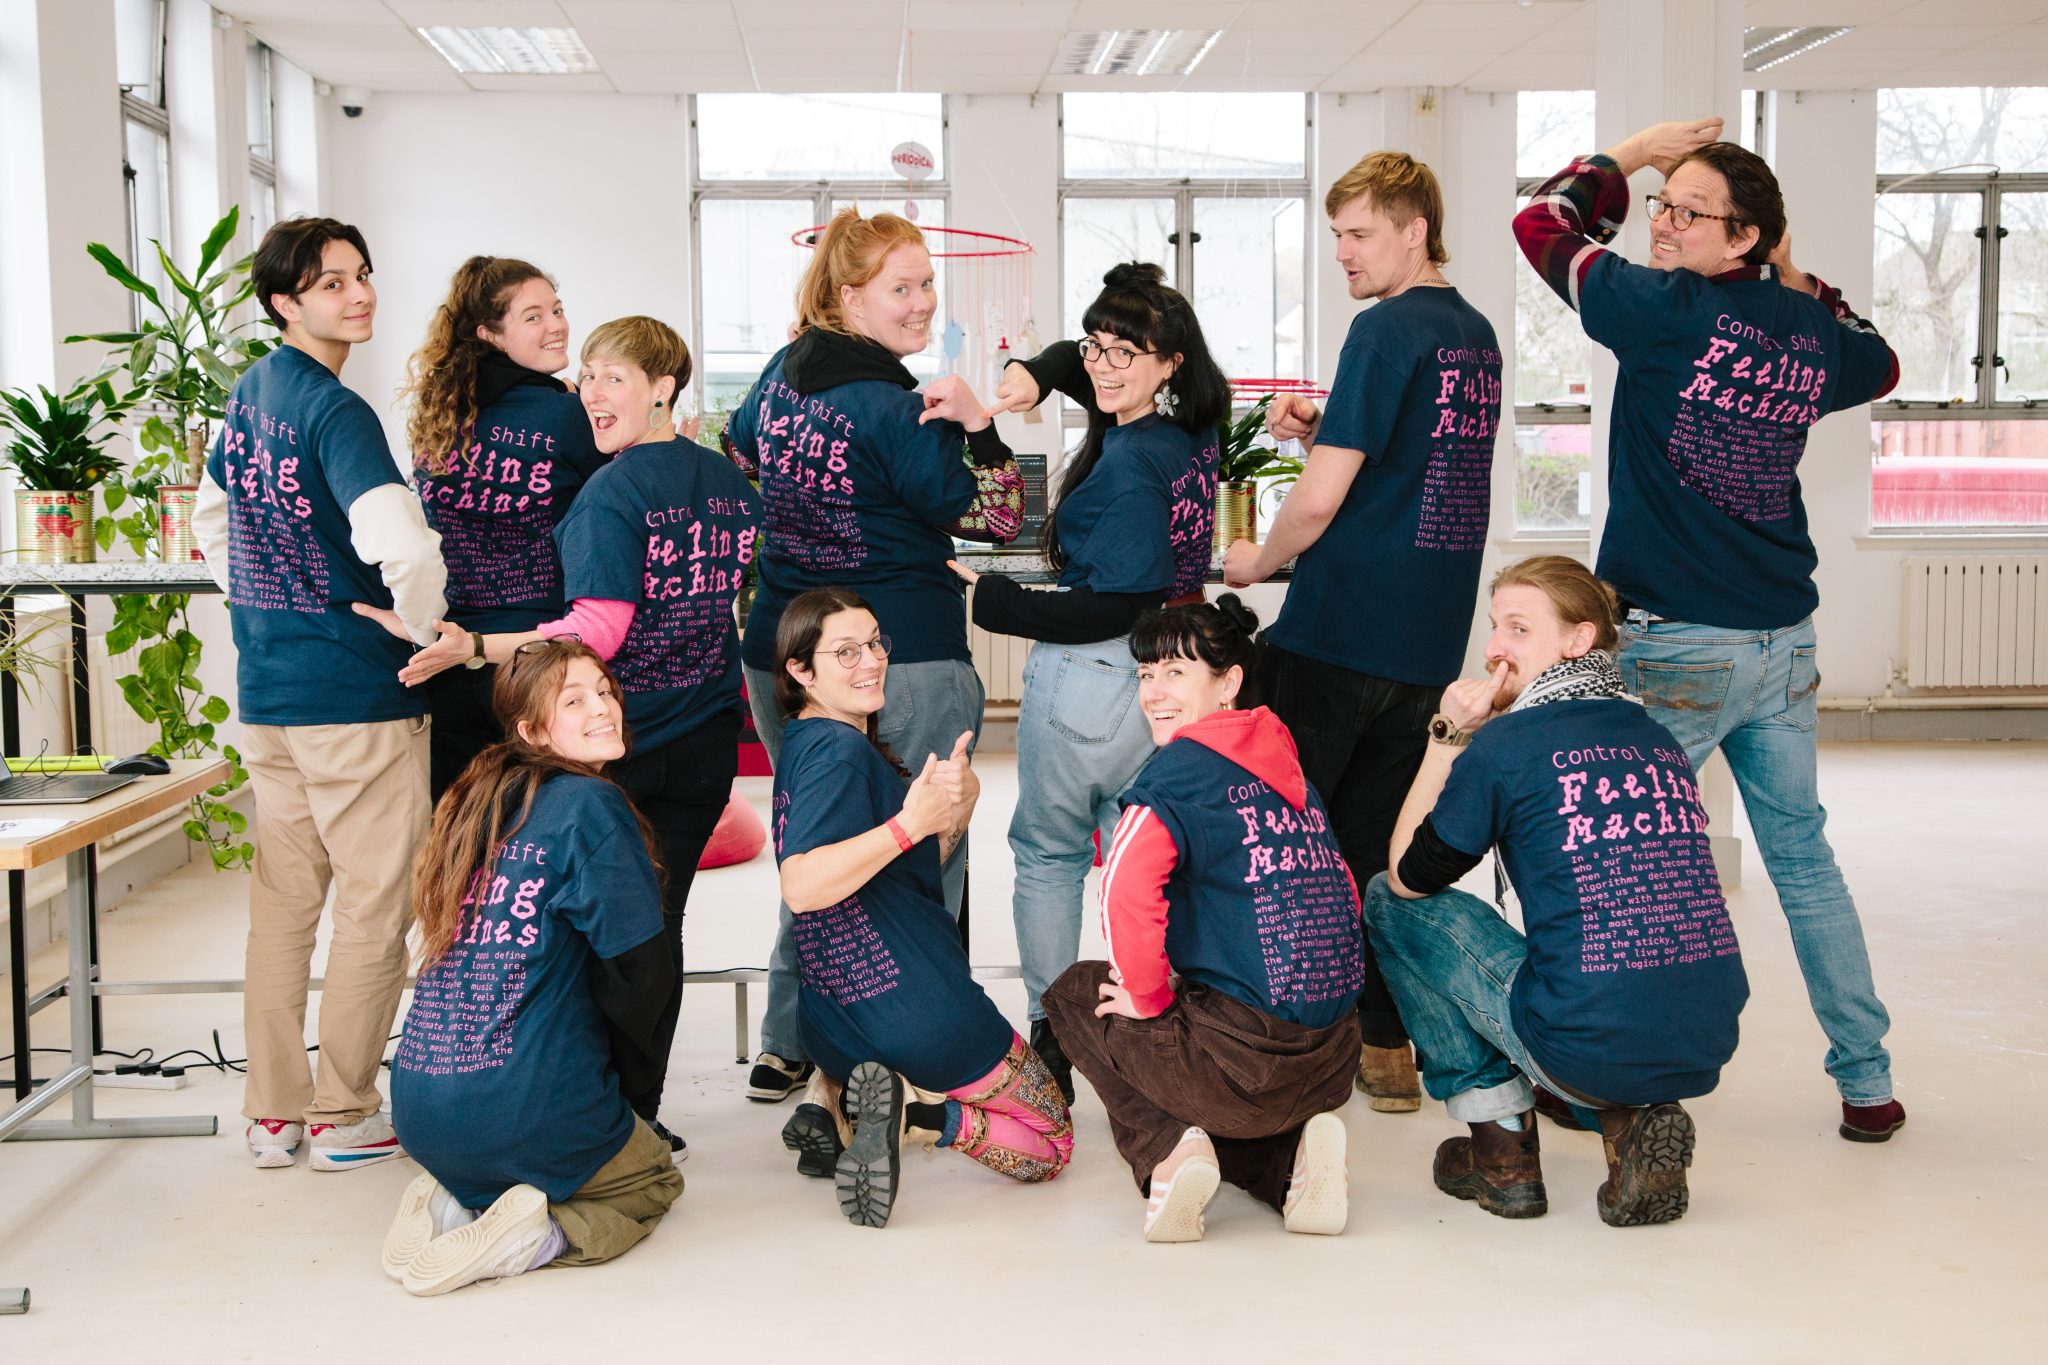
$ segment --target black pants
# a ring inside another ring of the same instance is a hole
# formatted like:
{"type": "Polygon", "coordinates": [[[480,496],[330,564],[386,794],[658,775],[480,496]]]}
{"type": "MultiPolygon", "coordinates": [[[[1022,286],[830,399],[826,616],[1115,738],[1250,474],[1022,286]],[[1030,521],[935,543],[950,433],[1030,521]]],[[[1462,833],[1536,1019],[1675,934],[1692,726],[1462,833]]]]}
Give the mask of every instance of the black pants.
{"type": "Polygon", "coordinates": [[[682,991],[684,910],[699,860],[728,803],[736,773],[740,715],[735,711],[719,715],[658,749],[632,754],[609,767],[608,775],[623,788],[652,829],[663,866],[665,931],[676,973],[676,990],[659,1020],[650,1075],[620,1075],[621,1089],[635,1113],[651,1122],[656,1118],[678,1021],[682,991]]]}
{"type": "MultiPolygon", "coordinates": [[[[1324,799],[1338,842],[1361,893],[1374,876],[1387,870],[1390,840],[1401,808],[1418,771],[1428,743],[1427,726],[1440,701],[1444,685],[1424,686],[1375,677],[1287,651],[1262,638],[1261,698],[1293,733],[1306,777],[1324,799]]],[[[1399,1047],[1409,1040],[1368,938],[1365,953],[1365,982],[1358,1006],[1362,1041],[1377,1047],[1399,1047]]]]}
{"type": "Polygon", "coordinates": [[[1074,1066],[1089,1080],[1108,1113],[1113,1139],[1143,1193],[1149,1193],[1150,1172],[1175,1148],[1185,1127],[1196,1125],[1210,1133],[1222,1177],[1277,1210],[1282,1209],[1302,1128],[1314,1115],[1339,1109],[1349,1100],[1358,1057],[1357,1019],[1348,1013],[1328,1028],[1313,1030],[1278,1019],[1217,991],[1183,981],[1177,1001],[1159,1016],[1143,1020],[1094,1014],[1101,986],[1110,980],[1107,962],[1083,960],[1067,970],[1043,995],[1048,1019],[1074,1066]]]}
{"type": "Polygon", "coordinates": [[[479,752],[504,738],[491,704],[497,666],[487,665],[479,669],[453,668],[443,671],[426,684],[432,719],[430,735],[430,797],[435,804],[479,752]]]}

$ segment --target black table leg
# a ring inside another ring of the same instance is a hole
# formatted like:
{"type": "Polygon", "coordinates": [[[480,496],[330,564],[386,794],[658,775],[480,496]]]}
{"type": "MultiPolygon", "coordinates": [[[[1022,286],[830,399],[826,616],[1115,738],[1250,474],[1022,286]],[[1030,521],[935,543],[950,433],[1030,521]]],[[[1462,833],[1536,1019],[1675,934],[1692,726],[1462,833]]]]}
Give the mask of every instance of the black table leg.
{"type": "MultiPolygon", "coordinates": [[[[90,680],[86,604],[82,596],[70,598],[70,624],[71,646],[68,667],[72,689],[74,754],[95,753],[90,680]]],[[[100,945],[98,916],[96,912],[90,919],[88,946],[92,980],[100,980],[100,945]]],[[[96,1055],[104,1050],[102,1001],[96,993],[91,1002],[92,1047],[96,1055]]],[[[86,869],[89,903],[97,907],[97,846],[87,849],[86,869]]]]}

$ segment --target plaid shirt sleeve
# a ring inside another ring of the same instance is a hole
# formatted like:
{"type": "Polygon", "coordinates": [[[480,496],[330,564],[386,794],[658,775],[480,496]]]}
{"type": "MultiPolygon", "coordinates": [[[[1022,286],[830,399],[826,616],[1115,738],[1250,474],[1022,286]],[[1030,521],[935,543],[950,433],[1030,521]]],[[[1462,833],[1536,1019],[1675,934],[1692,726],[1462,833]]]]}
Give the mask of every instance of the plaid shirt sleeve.
{"type": "Polygon", "coordinates": [[[1845,302],[1839,290],[1815,276],[1811,276],[1818,302],[1828,309],[1839,325],[1855,339],[1851,344],[1867,347],[1873,343],[1883,346],[1886,359],[1886,371],[1876,390],[1867,397],[1856,396],[1846,405],[1882,399],[1896,387],[1900,374],[1898,358],[1869,320],[1855,313],[1845,302]]]}
{"type": "Polygon", "coordinates": [[[1517,244],[1544,282],[1575,311],[1580,307],[1579,288],[1590,268],[1605,252],[1603,244],[1612,240],[1627,215],[1628,181],[1611,158],[1598,154],[1579,158],[1544,183],[1513,221],[1517,244]]]}

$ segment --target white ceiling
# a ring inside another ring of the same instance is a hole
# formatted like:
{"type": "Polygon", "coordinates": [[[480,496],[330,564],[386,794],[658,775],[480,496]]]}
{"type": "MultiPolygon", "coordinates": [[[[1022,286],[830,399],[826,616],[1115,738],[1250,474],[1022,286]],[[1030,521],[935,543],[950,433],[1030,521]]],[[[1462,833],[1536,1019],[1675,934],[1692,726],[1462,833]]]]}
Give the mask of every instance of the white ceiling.
{"type": "MultiPolygon", "coordinates": [[[[1460,85],[1477,89],[1586,88],[1594,84],[1592,0],[977,0],[211,0],[300,67],[330,82],[393,91],[536,89],[667,93],[713,91],[922,91],[1015,93],[1083,89],[1357,91],[1408,85],[1460,85]],[[431,25],[576,27],[603,70],[601,76],[521,77],[460,76],[413,31],[431,25]],[[1190,77],[1051,77],[1047,75],[1062,34],[1120,28],[1219,29],[1224,34],[1190,77]]],[[[2048,0],[1748,0],[1745,22],[1757,26],[1850,24],[1856,31],[1748,80],[1756,88],[1836,89],[1910,85],[2016,85],[2048,83],[2048,0]]]]}

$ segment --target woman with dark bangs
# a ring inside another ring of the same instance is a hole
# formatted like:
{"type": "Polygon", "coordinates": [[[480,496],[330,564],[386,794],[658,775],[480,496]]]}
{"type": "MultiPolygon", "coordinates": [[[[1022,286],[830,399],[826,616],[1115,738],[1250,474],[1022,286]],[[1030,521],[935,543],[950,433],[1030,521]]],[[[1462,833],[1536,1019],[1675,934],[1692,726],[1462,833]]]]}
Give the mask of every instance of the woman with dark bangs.
{"type": "Polygon", "coordinates": [[[1007,411],[1032,407],[1055,388],[1080,404],[1089,417],[1086,436],[1066,467],[1039,543],[1060,576],[1058,593],[1029,592],[1007,576],[953,569],[974,585],[973,620],[985,630],[1037,640],[1027,659],[1017,734],[1019,795],[1009,834],[1017,868],[1013,908],[1032,1027],[1030,1040],[1072,1100],[1071,1072],[1045,1019],[1041,995],[1078,955],[1083,887],[1092,859],[1091,836],[1114,824],[1118,796],[1153,752],[1153,742],[1138,708],[1138,673],[1125,636],[1143,613],[1173,600],[1198,597],[1210,566],[1219,424],[1229,410],[1229,390],[1186,297],[1167,286],[1159,266],[1135,262],[1114,266],[1083,320],[1086,336],[1007,367],[996,407],[1007,411]]]}
{"type": "Polygon", "coordinates": [[[1360,899],[1320,798],[1305,778],[1292,735],[1251,693],[1256,617],[1231,594],[1216,603],[1174,607],[1144,617],[1130,635],[1144,720],[1159,750],[1125,793],[1100,885],[1107,960],[1076,963],[1043,998],[1054,1028],[1108,1111],[1113,1136],[1147,1201],[1143,1236],[1152,1243],[1199,1240],[1209,1197],[1227,1180],[1279,1212],[1287,1232],[1335,1236],[1347,1224],[1346,1129],[1336,1113],[1348,1100],[1359,1042],[1355,1002],[1364,982],[1360,899]]]}

